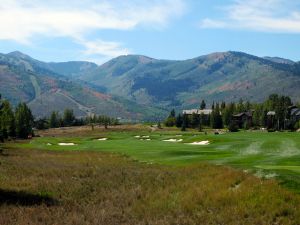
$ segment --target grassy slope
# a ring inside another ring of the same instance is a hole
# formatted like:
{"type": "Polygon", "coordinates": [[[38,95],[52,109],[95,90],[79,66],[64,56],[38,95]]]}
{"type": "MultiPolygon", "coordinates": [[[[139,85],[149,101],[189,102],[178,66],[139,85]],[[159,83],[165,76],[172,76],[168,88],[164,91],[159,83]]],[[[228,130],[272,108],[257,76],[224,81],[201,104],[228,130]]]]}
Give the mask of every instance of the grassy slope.
{"type": "MultiPolygon", "coordinates": [[[[87,151],[44,151],[17,149],[9,145],[10,149],[4,151],[4,155],[0,155],[0,221],[0,225],[39,224],[64,224],[68,225],[91,224],[222,224],[267,224],[297,224],[300,219],[300,198],[278,186],[275,181],[261,180],[245,173],[221,166],[198,165],[179,167],[156,165],[149,165],[135,162],[130,159],[113,154],[87,151]]],[[[36,149],[36,142],[30,146],[36,149]]]]}

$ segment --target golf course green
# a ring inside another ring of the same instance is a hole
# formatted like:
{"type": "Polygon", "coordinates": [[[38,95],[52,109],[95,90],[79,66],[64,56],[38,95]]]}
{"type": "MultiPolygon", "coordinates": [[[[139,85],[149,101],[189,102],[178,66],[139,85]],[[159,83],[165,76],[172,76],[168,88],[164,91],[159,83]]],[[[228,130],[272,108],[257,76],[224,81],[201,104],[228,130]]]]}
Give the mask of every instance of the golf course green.
{"type": "Polygon", "coordinates": [[[260,177],[267,178],[277,178],[283,185],[300,192],[300,139],[298,133],[284,132],[269,133],[256,131],[251,132],[225,133],[217,135],[193,132],[160,131],[154,132],[138,131],[114,132],[101,132],[98,136],[95,134],[88,137],[44,137],[36,138],[27,143],[19,143],[17,147],[32,149],[60,151],[98,151],[118,153],[132,158],[141,162],[162,164],[179,166],[182,165],[193,164],[205,161],[215,164],[227,165],[239,168],[246,172],[250,172],[260,177]],[[209,140],[208,144],[192,145],[191,143],[205,142],[209,140]]]}

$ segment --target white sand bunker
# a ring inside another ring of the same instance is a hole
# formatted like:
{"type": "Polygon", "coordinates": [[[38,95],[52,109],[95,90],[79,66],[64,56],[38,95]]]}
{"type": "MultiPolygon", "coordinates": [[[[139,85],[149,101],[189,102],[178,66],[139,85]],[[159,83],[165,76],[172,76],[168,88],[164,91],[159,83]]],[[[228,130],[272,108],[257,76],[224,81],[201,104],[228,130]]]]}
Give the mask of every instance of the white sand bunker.
{"type": "Polygon", "coordinates": [[[133,136],[136,138],[140,138],[140,136],[133,136]]]}
{"type": "Polygon", "coordinates": [[[209,145],[210,144],[209,141],[199,141],[201,142],[196,142],[188,143],[186,144],[193,145],[209,145]]]}
{"type": "Polygon", "coordinates": [[[63,146],[73,146],[77,144],[72,143],[58,143],[58,145],[63,146]]]}
{"type": "Polygon", "coordinates": [[[181,142],[184,140],[182,139],[166,139],[168,140],[164,140],[162,141],[169,142],[181,142]]]}
{"type": "Polygon", "coordinates": [[[142,136],[142,138],[149,138],[151,136],[142,136]]]}
{"type": "Polygon", "coordinates": [[[52,144],[50,143],[45,144],[48,146],[52,146],[52,144]]]}
{"type": "Polygon", "coordinates": [[[99,138],[98,141],[104,141],[108,140],[108,138],[99,138]]]}
{"type": "Polygon", "coordinates": [[[149,138],[147,139],[139,139],[142,141],[151,141],[151,139],[149,138]]]}
{"type": "Polygon", "coordinates": [[[184,136],[182,135],[174,135],[178,137],[184,136]]]}

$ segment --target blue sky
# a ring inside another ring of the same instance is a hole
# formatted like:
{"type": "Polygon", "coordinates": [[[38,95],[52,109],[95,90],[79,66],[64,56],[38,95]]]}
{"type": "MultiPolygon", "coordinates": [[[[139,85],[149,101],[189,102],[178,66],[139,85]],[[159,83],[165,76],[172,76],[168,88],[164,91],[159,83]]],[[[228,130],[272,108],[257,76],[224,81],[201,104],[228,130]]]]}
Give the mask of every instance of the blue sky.
{"type": "Polygon", "coordinates": [[[6,3],[0,5],[0,52],[5,53],[18,50],[44,61],[55,61],[88,60],[100,64],[119,55],[134,54],[140,54],[161,59],[187,59],[210,53],[230,50],[241,51],[260,56],[277,56],[300,61],[300,0],[185,0],[75,0],[71,1],[63,0],[0,0],[6,3]]]}

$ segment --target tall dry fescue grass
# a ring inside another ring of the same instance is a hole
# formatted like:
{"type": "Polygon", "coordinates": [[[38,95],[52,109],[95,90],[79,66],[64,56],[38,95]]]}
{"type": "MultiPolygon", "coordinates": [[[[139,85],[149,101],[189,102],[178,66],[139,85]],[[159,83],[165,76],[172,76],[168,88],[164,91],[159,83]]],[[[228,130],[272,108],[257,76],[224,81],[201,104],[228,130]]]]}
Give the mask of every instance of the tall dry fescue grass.
{"type": "Polygon", "coordinates": [[[207,165],[197,165],[185,167],[172,167],[142,164],[117,155],[92,152],[51,152],[31,150],[10,149],[4,151],[4,155],[0,156],[0,205],[0,225],[47,224],[67,225],[112,224],[238,224],[299,224],[300,218],[300,197],[282,188],[274,181],[262,180],[247,174],[226,167],[207,165]]]}

